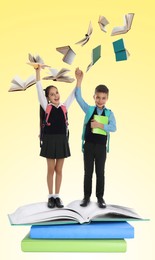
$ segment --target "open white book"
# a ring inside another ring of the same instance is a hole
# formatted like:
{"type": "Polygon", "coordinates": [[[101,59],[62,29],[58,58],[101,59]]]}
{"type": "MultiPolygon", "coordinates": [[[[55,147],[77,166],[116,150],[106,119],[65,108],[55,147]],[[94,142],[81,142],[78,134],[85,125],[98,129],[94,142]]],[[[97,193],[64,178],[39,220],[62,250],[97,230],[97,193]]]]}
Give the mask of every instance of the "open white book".
{"type": "Polygon", "coordinates": [[[113,28],[111,35],[112,36],[120,34],[127,33],[131,28],[132,22],[134,17],[134,13],[129,13],[125,15],[124,14],[123,20],[124,18],[124,25],[122,26],[117,26],[113,28]]]}
{"type": "Polygon", "coordinates": [[[71,70],[63,68],[59,71],[56,69],[49,68],[49,73],[48,71],[49,76],[46,76],[42,78],[45,80],[50,80],[63,82],[72,83],[75,79],[65,75],[65,74],[71,70]]]}
{"type": "Polygon", "coordinates": [[[81,46],[83,46],[88,42],[93,31],[92,23],[90,22],[87,33],[86,33],[84,38],[81,40],[75,43],[77,44],[81,44],[81,46]]]}
{"type": "Polygon", "coordinates": [[[107,26],[105,25],[109,24],[109,21],[103,16],[99,16],[99,20],[98,21],[100,28],[102,31],[107,32],[105,27],[107,26]]]}
{"type": "Polygon", "coordinates": [[[30,62],[28,62],[26,63],[32,66],[36,69],[37,69],[39,65],[44,69],[46,67],[51,67],[49,66],[44,64],[44,62],[42,58],[38,55],[34,56],[29,53],[28,56],[30,62]]]}
{"type": "Polygon", "coordinates": [[[65,207],[60,209],[56,208],[51,209],[47,207],[47,203],[45,202],[36,203],[30,204],[20,207],[13,213],[8,215],[11,225],[38,224],[38,223],[45,224],[54,224],[59,222],[59,224],[67,224],[71,221],[82,224],[83,223],[88,223],[92,221],[121,221],[131,219],[142,219],[133,209],[127,207],[115,205],[107,205],[107,207],[103,209],[99,208],[96,202],[90,202],[87,207],[81,207],[80,205],[81,201],[77,200],[70,203],[65,207]]]}
{"type": "Polygon", "coordinates": [[[63,59],[62,59],[65,63],[69,64],[73,64],[72,63],[76,55],[74,51],[72,50],[70,46],[65,46],[61,47],[57,47],[56,50],[64,55],[63,59]]]}
{"type": "Polygon", "coordinates": [[[7,91],[11,92],[16,91],[21,91],[25,90],[29,87],[35,84],[36,82],[36,77],[33,75],[29,76],[24,82],[18,75],[14,77],[11,82],[11,86],[9,90],[7,91]]]}

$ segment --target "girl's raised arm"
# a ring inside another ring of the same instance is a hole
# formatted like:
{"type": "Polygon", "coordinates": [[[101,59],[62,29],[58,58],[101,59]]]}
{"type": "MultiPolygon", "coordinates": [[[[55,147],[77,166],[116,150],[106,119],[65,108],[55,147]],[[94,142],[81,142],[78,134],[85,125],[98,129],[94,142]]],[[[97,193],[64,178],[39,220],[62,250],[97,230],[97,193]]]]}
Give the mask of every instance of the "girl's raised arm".
{"type": "Polygon", "coordinates": [[[40,104],[44,110],[45,111],[46,111],[47,103],[48,105],[47,100],[44,93],[40,79],[40,70],[41,68],[39,64],[38,68],[34,69],[36,70],[36,87],[37,89],[38,97],[40,104]]]}

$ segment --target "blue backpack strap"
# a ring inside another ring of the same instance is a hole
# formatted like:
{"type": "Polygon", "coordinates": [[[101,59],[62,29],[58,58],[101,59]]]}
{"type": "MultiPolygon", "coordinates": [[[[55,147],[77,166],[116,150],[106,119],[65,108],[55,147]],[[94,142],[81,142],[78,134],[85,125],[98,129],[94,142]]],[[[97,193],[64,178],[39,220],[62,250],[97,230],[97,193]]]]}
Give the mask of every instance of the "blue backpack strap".
{"type": "Polygon", "coordinates": [[[89,106],[89,108],[85,116],[84,121],[83,127],[82,138],[82,153],[84,150],[84,140],[85,136],[86,126],[94,111],[95,107],[96,106],[89,106]]]}
{"type": "MultiPolygon", "coordinates": [[[[106,149],[108,153],[109,151],[110,137],[110,134],[111,133],[107,132],[107,144],[106,149]]],[[[111,115],[111,110],[110,110],[106,108],[105,109],[105,117],[106,115],[109,119],[110,113],[111,115]]]]}

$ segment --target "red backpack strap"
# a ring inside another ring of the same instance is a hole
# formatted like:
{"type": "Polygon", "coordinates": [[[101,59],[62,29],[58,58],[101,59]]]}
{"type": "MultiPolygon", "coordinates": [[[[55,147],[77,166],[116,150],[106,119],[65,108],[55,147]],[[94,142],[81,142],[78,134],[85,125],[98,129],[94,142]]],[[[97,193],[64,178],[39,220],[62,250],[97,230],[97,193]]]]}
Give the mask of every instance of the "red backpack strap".
{"type": "Polygon", "coordinates": [[[50,104],[48,104],[46,108],[46,123],[49,127],[51,125],[48,121],[50,113],[52,109],[52,105],[50,104]]]}

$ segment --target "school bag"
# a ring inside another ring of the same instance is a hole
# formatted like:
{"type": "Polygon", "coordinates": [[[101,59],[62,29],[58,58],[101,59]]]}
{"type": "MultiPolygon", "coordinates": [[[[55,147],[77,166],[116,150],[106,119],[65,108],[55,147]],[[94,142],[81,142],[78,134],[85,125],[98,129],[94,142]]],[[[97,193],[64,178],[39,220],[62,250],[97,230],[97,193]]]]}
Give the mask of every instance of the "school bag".
{"type": "MultiPolygon", "coordinates": [[[[52,110],[52,107],[54,107],[50,104],[48,104],[46,108],[45,114],[43,122],[41,122],[40,127],[40,147],[42,146],[43,142],[44,130],[45,126],[50,126],[51,124],[52,123],[48,122],[49,116],[52,110]]],[[[65,120],[66,126],[66,133],[67,137],[69,135],[68,126],[67,110],[65,106],[63,105],[61,105],[61,108],[63,112],[65,120]]]]}
{"type": "MultiPolygon", "coordinates": [[[[89,108],[85,116],[84,121],[83,127],[82,138],[82,153],[84,150],[84,140],[85,136],[86,126],[92,115],[94,111],[95,107],[96,106],[89,106],[89,108]]],[[[109,151],[109,146],[110,138],[110,134],[111,133],[107,132],[107,144],[106,149],[108,153],[109,151]]],[[[107,116],[109,118],[111,111],[110,109],[105,108],[105,116],[107,116]]]]}

